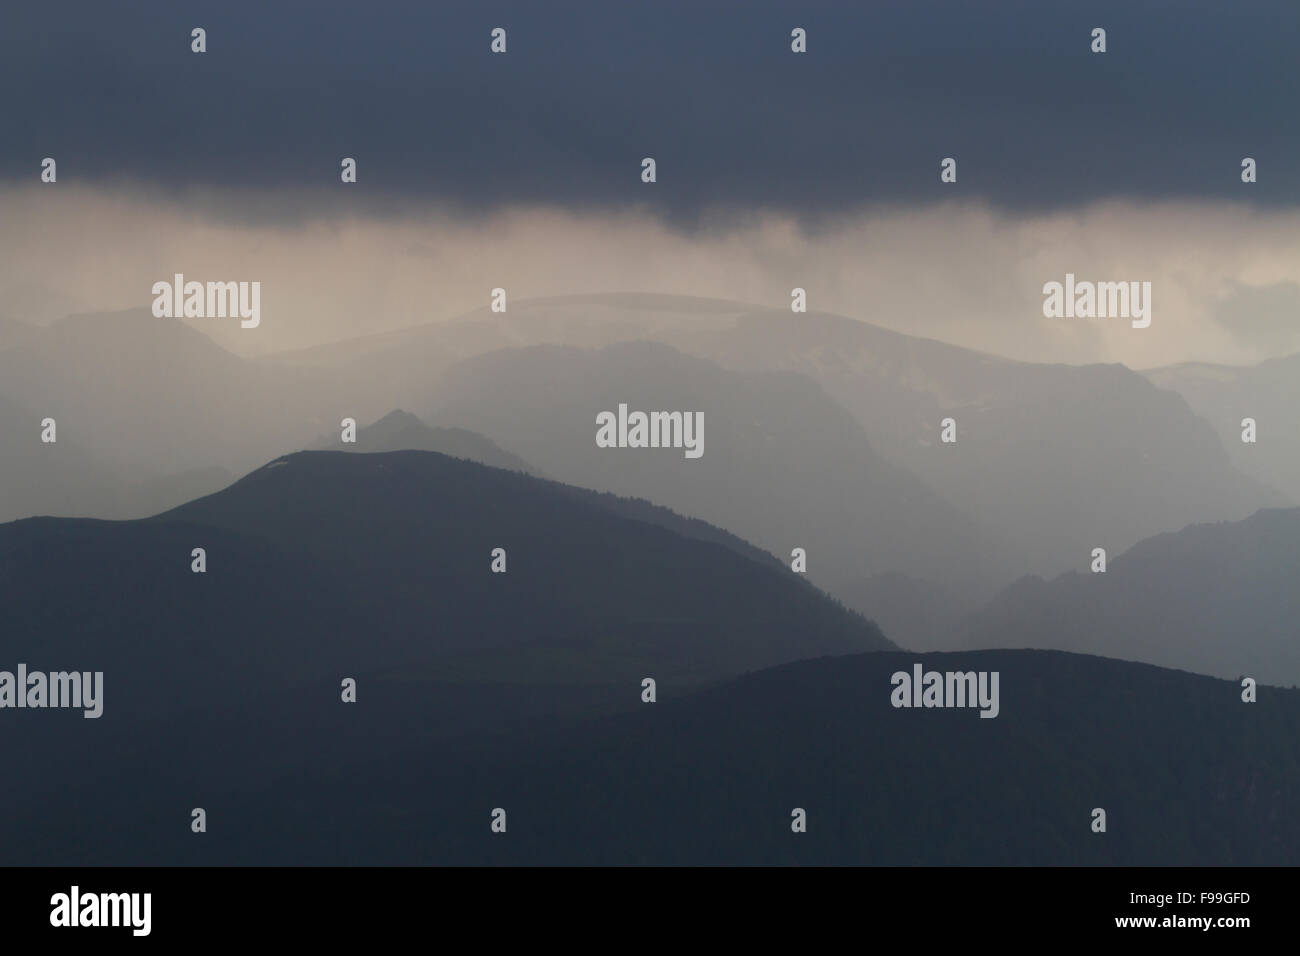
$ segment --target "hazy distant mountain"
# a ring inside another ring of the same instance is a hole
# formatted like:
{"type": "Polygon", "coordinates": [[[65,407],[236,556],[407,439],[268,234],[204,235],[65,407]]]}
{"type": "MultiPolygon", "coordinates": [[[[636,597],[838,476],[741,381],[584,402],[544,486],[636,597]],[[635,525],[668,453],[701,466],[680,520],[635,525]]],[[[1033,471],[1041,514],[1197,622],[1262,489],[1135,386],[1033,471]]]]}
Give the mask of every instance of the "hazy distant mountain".
{"type": "Polygon", "coordinates": [[[504,313],[495,313],[485,307],[456,318],[270,356],[284,364],[335,370],[362,366],[371,373],[383,369],[404,385],[422,386],[429,370],[444,368],[482,352],[541,344],[562,344],[595,349],[619,342],[663,339],[682,330],[725,329],[753,307],[741,303],[698,297],[652,294],[592,294],[515,300],[504,313]]]}
{"type": "Polygon", "coordinates": [[[59,284],[53,286],[29,279],[18,279],[6,283],[0,293],[0,298],[9,314],[35,326],[45,325],[70,314],[90,311],[91,305],[71,294],[59,284]]]}
{"type": "Polygon", "coordinates": [[[0,351],[28,343],[39,333],[35,327],[6,316],[0,316],[0,351]]]}
{"type": "Polygon", "coordinates": [[[535,470],[520,458],[505,451],[484,436],[462,428],[430,427],[413,414],[396,409],[370,425],[357,428],[356,443],[343,443],[339,432],[320,438],[315,445],[314,449],[366,453],[411,450],[431,451],[495,467],[535,474],[535,470]]]}
{"type": "Polygon", "coordinates": [[[1143,372],[1157,386],[1177,392],[1218,433],[1235,467],[1284,492],[1294,501],[1300,501],[1300,427],[1300,354],[1245,367],[1188,363],[1143,372]],[[1256,421],[1256,443],[1242,442],[1242,420],[1250,417],[1256,421]]]}
{"type": "Polygon", "coordinates": [[[1233,468],[1213,430],[1176,395],[1155,388],[1140,375],[1120,365],[1043,365],[1015,362],[877,328],[854,320],[821,314],[794,315],[773,310],[745,316],[733,330],[696,335],[687,347],[735,368],[788,368],[811,376],[862,423],[870,440],[882,453],[908,467],[960,509],[981,519],[1011,540],[1027,566],[1048,573],[1085,566],[1092,547],[1122,550],[1144,537],[1198,521],[1242,518],[1261,507],[1292,503],[1233,468]],[[941,421],[955,419],[957,442],[940,443],[941,421]]]}
{"type": "Polygon", "coordinates": [[[1136,664],[1052,652],[1002,651],[926,656],[880,653],[801,662],[754,673],[689,695],[668,693],[661,702],[581,721],[559,713],[576,695],[530,699],[530,687],[481,687],[472,696],[454,687],[362,681],[357,705],[340,705],[330,684],[265,694],[233,706],[202,709],[128,737],[112,725],[62,720],[59,752],[7,750],[41,799],[8,788],[1,797],[13,830],[0,849],[2,862],[154,864],[487,864],[1290,865],[1300,858],[1300,774],[1294,743],[1300,733],[1300,692],[1262,687],[1257,704],[1242,704],[1235,683],[1136,664]],[[903,709],[890,706],[892,673],[920,663],[926,670],[998,672],[1001,713],[990,721],[969,708],[903,709]],[[195,839],[188,829],[189,808],[204,805],[213,839],[195,839]],[[508,814],[506,835],[490,832],[491,812],[499,806],[508,814]],[[794,807],[806,811],[806,833],[790,830],[794,807]],[[1094,807],[1106,811],[1106,833],[1092,832],[1094,807]],[[93,772],[105,759],[116,773],[93,772]]]}
{"type": "Polygon", "coordinates": [[[121,503],[114,517],[123,518],[138,518],[149,517],[225,488],[235,480],[235,476],[224,469],[215,467],[193,469],[177,474],[142,481],[125,487],[121,494],[121,503]]]}
{"type": "Polygon", "coordinates": [[[995,538],[901,468],[878,456],[853,418],[804,377],[788,373],[738,373],[653,343],[625,343],[593,351],[554,346],[502,350],[469,360],[446,372],[435,406],[441,416],[488,435],[562,481],[646,499],[729,530],[789,562],[794,548],[806,549],[808,577],[833,591],[868,574],[899,570],[919,578],[941,581],[956,594],[992,589],[1016,574],[995,538]],[[622,403],[630,410],[703,413],[702,456],[688,459],[683,448],[599,448],[596,442],[598,412],[616,412],[622,403]]]}
{"type": "MultiPolygon", "coordinates": [[[[1026,569],[1045,574],[1084,566],[1093,547],[1119,552],[1146,536],[1206,520],[1234,519],[1286,500],[1234,469],[1213,430],[1177,396],[1120,366],[1050,366],[1016,363],[826,315],[795,315],[733,303],[668,296],[591,296],[512,303],[508,314],[478,313],[463,319],[265,360],[245,360],[220,348],[195,327],[144,311],[69,317],[0,352],[0,396],[59,420],[60,431],[104,471],[132,487],[210,468],[237,474],[312,435],[333,436],[344,416],[367,422],[398,407],[415,408],[432,420],[476,430],[551,475],[663,504],[684,515],[702,517],[787,560],[792,547],[810,548],[809,575],[858,607],[863,578],[900,573],[920,585],[892,595],[901,638],[930,642],[922,624],[944,600],[1003,585],[1026,569]],[[597,346],[649,336],[717,363],[679,374],[629,361],[605,382],[601,409],[617,409],[623,380],[644,384],[647,398],[668,409],[691,376],[687,396],[703,399],[717,389],[726,428],[706,434],[708,448],[732,447],[694,463],[635,453],[596,455],[591,388],[538,349],[488,382],[467,381],[461,362],[507,344],[562,340],[597,346]],[[775,385],[770,370],[807,376],[822,387],[775,385]],[[956,419],[957,443],[939,443],[940,421],[956,419]],[[683,480],[688,464],[707,481],[683,480]],[[546,369],[523,367],[536,358],[546,369]]],[[[111,504],[46,505],[44,488],[31,492],[40,510],[108,516],[144,514],[221,485],[215,481],[149,497],[137,488],[105,495],[111,504]]],[[[1290,399],[1281,393],[1254,450],[1279,456],[1276,427],[1290,399]]],[[[511,467],[465,436],[444,433],[441,448],[511,467]]],[[[379,447],[415,442],[398,419],[379,447]]],[[[11,466],[10,489],[23,490],[30,463],[11,466]]],[[[102,498],[111,481],[93,481],[102,498]]],[[[22,504],[7,516],[35,513],[22,504]]]]}
{"type": "Polygon", "coordinates": [[[485,307],[462,317],[269,356],[266,361],[290,371],[328,374],[337,403],[356,410],[356,418],[380,416],[393,407],[430,409],[441,374],[462,360],[494,350],[554,343],[593,349],[624,341],[662,339],[684,323],[689,328],[728,326],[743,307],[726,301],[662,295],[592,296],[579,295],[525,300],[512,303],[506,313],[494,313],[485,307]]]}
{"type": "MultiPolygon", "coordinates": [[[[736,370],[788,370],[809,376],[856,418],[876,452],[919,477],[961,512],[979,520],[1013,545],[1019,567],[1049,574],[1084,565],[1093,546],[1121,550],[1152,534],[1178,529],[1193,521],[1238,519],[1262,508],[1295,503],[1234,469],[1215,434],[1178,396],[1152,386],[1143,376],[1118,365],[1063,366],[1016,362],[828,314],[800,314],[717,300],[665,295],[595,295],[513,301],[507,313],[478,312],[455,321],[433,324],[279,357],[279,361],[339,374],[342,388],[365,392],[362,383],[385,380],[405,407],[428,409],[436,400],[439,374],[462,359],[500,348],[552,343],[592,348],[630,340],[655,340],[736,370]],[[940,443],[941,421],[951,416],[957,423],[957,443],[940,443]]],[[[510,382],[500,381],[500,403],[510,402],[510,382]]]]}
{"type": "MultiPolygon", "coordinates": [[[[971,537],[958,524],[976,521],[1010,548],[980,543],[973,563],[970,545],[959,545],[936,584],[961,592],[968,576],[1006,580],[1025,569],[1047,574],[1084,566],[1093,546],[1119,552],[1144,537],[1198,521],[1242,518],[1260,507],[1291,503],[1233,468],[1215,432],[1179,398],[1120,366],[1049,366],[1013,362],[831,316],[757,310],[741,304],[667,296],[589,296],[513,303],[506,314],[478,313],[463,319],[264,360],[239,359],[181,321],[156,319],[147,310],[63,319],[22,345],[0,351],[0,390],[26,407],[46,409],[81,436],[87,452],[129,481],[212,467],[239,472],[299,442],[304,434],[333,435],[343,416],[366,422],[400,406],[427,413],[440,406],[443,376],[457,361],[508,345],[554,341],[590,346],[649,336],[737,371],[787,370],[810,376],[857,420],[875,454],[923,481],[945,504],[910,508],[929,515],[918,541],[886,533],[869,559],[809,567],[820,581],[899,571],[922,581],[936,579],[930,549],[936,524],[958,543],[971,537]],[[939,442],[940,421],[956,419],[957,443],[939,442]],[[956,525],[942,515],[965,515],[956,525]]],[[[1257,474],[1275,478],[1289,467],[1275,428],[1294,399],[1282,391],[1261,424],[1261,445],[1233,449],[1238,458],[1259,451],[1280,461],[1257,474]]],[[[440,421],[481,431],[546,472],[560,474],[503,434],[487,432],[471,417],[440,417],[440,421]]],[[[528,402],[511,379],[497,379],[493,405],[513,409],[528,402]]],[[[690,514],[690,500],[661,498],[648,478],[626,490],[690,514]]],[[[788,533],[767,536],[732,524],[728,527],[782,555],[788,533]]],[[[542,441],[551,424],[523,411],[542,441]]]]}
{"type": "Polygon", "coordinates": [[[1071,572],[1051,580],[1034,577],[1015,582],[967,623],[966,646],[1055,648],[1152,663],[1224,677],[1249,676],[1270,684],[1300,684],[1300,589],[1295,584],[1300,561],[1300,509],[1264,510],[1240,522],[1196,525],[1144,541],[1111,560],[1105,573],[1071,572]]]}
{"type": "Polygon", "coordinates": [[[42,420],[51,415],[49,411],[38,412],[15,402],[0,391],[0,522],[36,515],[77,516],[111,516],[116,514],[123,489],[117,478],[93,458],[85,449],[84,435],[69,421],[56,421],[55,443],[42,442],[42,420]]]}
{"type": "Polygon", "coordinates": [[[63,416],[56,419],[55,443],[43,443],[41,421],[48,416],[22,407],[0,392],[0,448],[4,449],[3,465],[0,469],[0,523],[35,516],[86,517],[116,519],[148,516],[218,490],[231,482],[233,476],[219,468],[195,469],[184,473],[131,482],[124,481],[85,448],[87,437],[80,428],[85,422],[75,417],[63,416]]]}
{"type": "Polygon", "coordinates": [[[969,597],[952,593],[942,582],[916,579],[897,572],[888,572],[869,576],[843,586],[837,592],[846,605],[868,616],[899,645],[915,651],[950,650],[958,645],[959,628],[964,617],[978,608],[979,604],[969,597]]]}
{"type": "Polygon", "coordinates": [[[27,344],[0,351],[0,394],[57,419],[60,430],[76,436],[89,452],[126,480],[145,480],[211,466],[242,472],[299,443],[303,434],[320,434],[349,412],[331,403],[329,379],[310,371],[240,359],[180,320],[155,318],[147,308],[122,312],[70,316],[40,330],[27,344]]]}

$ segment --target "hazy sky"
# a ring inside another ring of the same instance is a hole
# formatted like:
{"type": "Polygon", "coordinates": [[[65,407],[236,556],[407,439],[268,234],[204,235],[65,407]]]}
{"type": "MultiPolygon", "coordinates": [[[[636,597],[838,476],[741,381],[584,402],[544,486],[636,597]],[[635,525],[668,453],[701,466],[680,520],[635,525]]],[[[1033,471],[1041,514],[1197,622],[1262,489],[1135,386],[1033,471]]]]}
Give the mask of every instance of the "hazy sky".
{"type": "Polygon", "coordinates": [[[8,10],[0,41],[0,87],[8,91],[0,166],[0,313],[31,319],[148,304],[150,285],[179,271],[194,279],[261,280],[264,318],[256,332],[208,328],[239,352],[273,351],[456,315],[483,305],[491,288],[504,285],[512,297],[606,291],[675,292],[786,306],[792,286],[808,288],[810,306],[1021,358],[1155,365],[1189,358],[1241,362],[1300,349],[1300,120],[1294,94],[1300,7],[1294,3],[1123,2],[1070,5],[1035,2],[717,3],[388,3],[360,9],[344,3],[51,3],[8,10]],[[1069,272],[1085,280],[1153,282],[1153,326],[1133,331],[1121,320],[1044,320],[1041,285],[1069,272]],[[359,183],[337,181],[342,156],[358,158],[359,183]],[[59,183],[39,184],[40,160],[57,158],[59,183]],[[508,29],[507,55],[488,52],[493,26],[508,29]],[[958,183],[939,183],[939,160],[958,159],[958,183]],[[808,54],[789,52],[792,27],[808,29],[808,54]],[[1107,28],[1108,53],[1088,52],[1092,27],[1107,28]],[[658,183],[640,183],[641,157],[658,159],[658,183]],[[1259,161],[1259,182],[1240,183],[1242,156],[1259,161]],[[191,27],[208,30],[208,53],[190,53],[191,27]]]}
{"type": "Polygon", "coordinates": [[[353,217],[276,225],[214,220],[195,210],[215,201],[209,196],[187,203],[62,184],[0,191],[0,216],[9,225],[0,236],[0,313],[42,322],[68,311],[117,309],[150,304],[152,284],[180,272],[196,280],[262,281],[262,323],[252,330],[217,319],[188,320],[236,351],[254,353],[305,346],[459,315],[487,305],[491,288],[504,286],[510,299],[575,293],[641,291],[713,296],[788,309],[791,287],[806,288],[811,310],[839,312],[885,326],[1020,358],[1068,362],[1119,361],[1137,367],[1194,359],[1239,362],[1300,350],[1300,211],[1264,212],[1226,203],[1103,204],[1070,210],[1007,214],[977,202],[861,209],[814,233],[778,212],[683,234],[644,210],[573,211],[554,207],[502,208],[489,217],[454,218],[435,206],[409,207],[401,219],[353,217]],[[1042,315],[1042,283],[1062,279],[1067,271],[1092,281],[1152,281],[1152,324],[1139,330],[1123,319],[1048,319],[1042,315]]]}

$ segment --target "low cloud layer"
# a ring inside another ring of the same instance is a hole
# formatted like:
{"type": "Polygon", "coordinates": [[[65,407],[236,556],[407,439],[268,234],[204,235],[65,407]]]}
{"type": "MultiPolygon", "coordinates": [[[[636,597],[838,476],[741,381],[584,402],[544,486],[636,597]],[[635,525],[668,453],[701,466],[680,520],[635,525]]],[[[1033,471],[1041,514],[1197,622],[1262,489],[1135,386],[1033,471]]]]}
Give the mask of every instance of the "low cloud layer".
{"type": "Polygon", "coordinates": [[[1234,205],[1208,203],[1100,204],[1068,212],[1009,215],[979,203],[947,203],[915,208],[861,206],[812,232],[781,214],[703,218],[701,228],[685,234],[644,208],[580,212],[549,207],[505,208],[488,217],[460,218],[435,203],[409,204],[401,218],[323,217],[288,226],[214,221],[201,210],[214,205],[310,203],[282,193],[193,193],[185,201],[125,191],[58,185],[0,191],[0,315],[42,323],[74,310],[105,311],[150,304],[152,284],[179,273],[198,281],[261,281],[263,322],[256,330],[222,319],[187,319],[234,351],[251,354],[298,348],[453,317],[486,306],[493,287],[504,287],[511,302],[535,296],[640,291],[716,297],[788,309],[792,287],[807,289],[809,310],[841,313],[890,328],[1017,358],[1072,363],[1115,361],[1139,368],[1190,360],[1242,363],[1296,350],[1299,323],[1295,287],[1300,281],[1300,212],[1262,213],[1234,205]],[[1051,319],[1043,317],[1043,283],[1063,280],[1068,272],[1079,280],[1152,282],[1151,328],[1135,329],[1124,319],[1051,319]]]}

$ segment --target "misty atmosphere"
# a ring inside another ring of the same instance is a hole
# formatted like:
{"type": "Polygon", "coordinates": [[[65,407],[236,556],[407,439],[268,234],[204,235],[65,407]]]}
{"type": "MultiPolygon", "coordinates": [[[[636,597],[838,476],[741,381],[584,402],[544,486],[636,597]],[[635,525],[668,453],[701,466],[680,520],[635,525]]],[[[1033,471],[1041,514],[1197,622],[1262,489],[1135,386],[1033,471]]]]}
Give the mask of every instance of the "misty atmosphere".
{"type": "MultiPolygon", "coordinates": [[[[689,763],[766,745],[713,712],[754,706],[760,686],[792,720],[823,721],[877,765],[896,747],[923,746],[967,763],[990,747],[981,775],[1016,760],[1045,788],[1048,773],[1103,773],[1083,751],[1053,771],[1025,756],[1048,673],[1072,682],[1068,696],[1152,698],[1161,708],[1203,693],[1197,719],[1239,722],[1236,681],[1249,675],[1283,722],[1300,719],[1295,572],[1300,565],[1300,457],[1277,452],[1247,468],[1225,420],[1255,409],[1270,423],[1295,408],[1287,379],[1259,366],[1217,378],[1214,392],[1183,367],[1136,372],[1121,365],[1064,366],[1010,361],[840,317],[677,296],[627,294],[528,300],[383,335],[257,358],[236,357],[189,324],[140,309],[5,326],[0,399],[6,453],[0,555],[9,656],[108,674],[106,715],[88,738],[82,720],[40,720],[29,710],[1,729],[14,753],[75,752],[76,783],[52,767],[9,808],[58,822],[51,808],[95,792],[100,814],[125,813],[146,842],[120,843],[86,824],[67,841],[38,827],[10,847],[15,861],[50,852],[82,862],[927,862],[1286,862],[1300,834],[1258,846],[1236,807],[1229,840],[1200,852],[1148,835],[1115,856],[1060,827],[1048,846],[1006,834],[905,852],[906,787],[883,830],[863,825],[791,850],[748,833],[753,806],[709,841],[633,843],[596,825],[576,848],[537,833],[508,854],[466,834],[436,852],[404,853],[406,826],[373,809],[333,851],[308,847],[312,815],[339,812],[350,785],[316,776],[340,758],[382,775],[412,759],[434,777],[405,778],[385,797],[451,812],[472,801],[473,781],[519,794],[526,816],[582,816],[583,795],[616,793],[581,770],[573,791],[536,752],[630,751],[630,738],[689,763]],[[983,724],[918,724],[930,743],[879,733],[886,685],[876,653],[959,651],[963,669],[997,658],[1006,690],[995,738],[948,747],[983,724]],[[701,411],[700,457],[665,448],[599,448],[597,412],[618,407],[701,411]],[[242,835],[203,853],[142,815],[195,787],[226,792],[242,835]],[[655,679],[659,705],[692,724],[689,758],[639,713],[643,678],[655,679]],[[341,674],[356,680],[360,724],[333,712],[341,674]],[[1096,657],[1011,657],[996,648],[1052,649],[1096,657]],[[844,674],[859,674],[862,714],[855,708],[844,674]],[[1090,570],[1094,546],[1110,556],[1104,575],[1090,570]],[[795,661],[820,662],[810,670],[762,674],[795,661]],[[317,808],[293,823],[281,816],[305,801],[317,808]],[[57,442],[41,442],[43,418],[57,422],[57,442]],[[956,419],[957,441],[941,441],[942,419],[956,419]],[[167,780],[148,768],[166,752],[167,780]],[[192,574],[194,547],[210,562],[192,574]],[[490,571],[500,547],[507,573],[490,571]]],[[[1161,819],[1179,793],[1134,738],[1127,741],[1144,768],[1110,804],[1161,819]]],[[[775,767],[768,801],[795,787],[804,757],[778,750],[752,758],[775,767]]],[[[1073,732],[1091,739],[1129,717],[1072,712],[1073,732]]],[[[864,786],[833,775],[814,784],[825,802],[864,786]]],[[[1288,731],[1242,727],[1265,751],[1295,739],[1288,731]]],[[[1269,755],[1284,795],[1292,752],[1269,755]]],[[[629,805],[683,806],[684,792],[633,801],[629,805]]],[[[1066,813],[1058,795],[1016,813],[1066,813]]],[[[930,779],[916,779],[934,801],[961,802],[930,779]]],[[[1183,805],[1194,829],[1227,826],[1183,805]]]]}
{"type": "Polygon", "coordinates": [[[1260,2],[1224,24],[1204,11],[1187,25],[1184,50],[1164,45],[1158,4],[1101,4],[1095,14],[1121,42],[1102,58],[1088,53],[1090,19],[1033,7],[1013,23],[954,3],[933,31],[910,5],[885,5],[874,22],[831,4],[808,8],[809,59],[791,64],[789,12],[763,2],[738,24],[718,9],[647,12],[513,6],[505,66],[490,62],[488,23],[466,5],[375,13],[342,59],[330,44],[353,27],[333,9],[305,26],[242,1],[203,14],[211,51],[189,50],[190,12],[170,23],[73,4],[105,46],[25,9],[15,17],[80,56],[0,38],[0,76],[48,68],[57,122],[18,103],[0,167],[0,746],[23,785],[0,788],[4,865],[781,864],[1191,866],[1296,864],[1300,851],[1300,199],[1300,134],[1265,119],[1292,106],[1294,8],[1260,2]],[[1149,327],[1127,314],[1048,315],[1044,284],[1151,285],[1149,327]],[[1053,117],[1059,101],[1110,117],[1051,168],[1043,144],[1072,134],[1053,117]],[[141,115],[175,115],[186,103],[209,112],[145,150],[141,115]],[[165,84],[118,47],[154,47],[165,84]],[[681,65],[656,86],[657,42],[681,65]]]}

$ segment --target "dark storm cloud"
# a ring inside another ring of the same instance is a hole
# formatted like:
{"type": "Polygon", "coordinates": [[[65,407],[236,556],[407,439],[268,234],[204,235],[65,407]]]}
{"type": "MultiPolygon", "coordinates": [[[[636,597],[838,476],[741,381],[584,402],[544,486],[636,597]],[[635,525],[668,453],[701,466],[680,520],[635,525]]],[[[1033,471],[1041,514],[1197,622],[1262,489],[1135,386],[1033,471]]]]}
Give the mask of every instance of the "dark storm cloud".
{"type": "Polygon", "coordinates": [[[0,32],[0,80],[4,93],[0,178],[35,181],[42,156],[58,159],[60,182],[132,180],[170,189],[216,186],[309,188],[337,183],[341,156],[358,158],[361,183],[341,199],[397,212],[408,198],[448,199],[468,212],[516,202],[557,202],[572,206],[640,203],[682,222],[711,205],[829,213],[857,202],[979,197],[1010,208],[1050,208],[1104,197],[1244,199],[1276,206],[1300,200],[1300,139],[1295,98],[1300,9],[1294,2],[961,3],[775,3],[337,2],[103,3],[10,4],[0,32]],[[506,56],[489,54],[489,30],[498,25],[510,31],[506,56]],[[1246,154],[1259,160],[1259,183],[1242,186],[1238,166],[1246,154]],[[657,158],[659,183],[649,188],[638,181],[642,156],[657,158]],[[939,159],[958,158],[959,183],[940,186],[939,159]],[[1107,28],[1109,53],[1088,52],[1092,27],[1107,28]],[[808,30],[808,54],[789,52],[793,26],[808,30]],[[189,53],[193,26],[208,30],[208,53],[189,53]]]}

